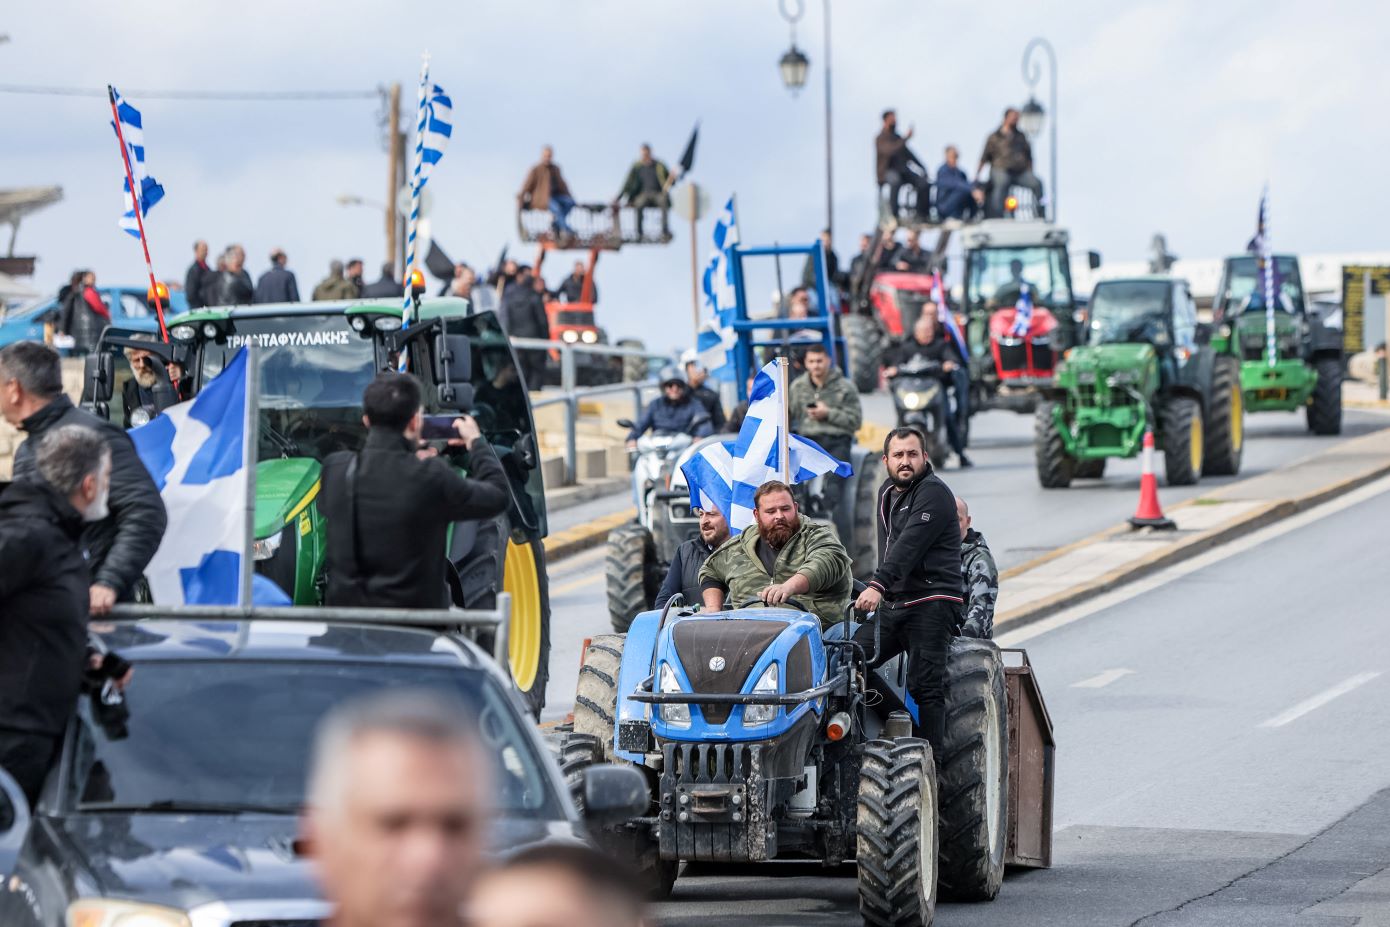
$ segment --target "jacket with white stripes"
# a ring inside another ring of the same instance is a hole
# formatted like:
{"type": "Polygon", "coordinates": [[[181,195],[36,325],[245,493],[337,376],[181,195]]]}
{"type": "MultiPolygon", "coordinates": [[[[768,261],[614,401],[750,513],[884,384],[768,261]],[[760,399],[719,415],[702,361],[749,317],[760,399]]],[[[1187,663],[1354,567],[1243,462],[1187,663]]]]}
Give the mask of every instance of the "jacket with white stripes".
{"type": "Polygon", "coordinates": [[[899,608],[943,600],[961,604],[961,543],[954,495],[928,464],[922,474],[902,490],[889,478],[881,485],[878,495],[878,539],[879,565],[869,583],[883,594],[886,606],[899,608]]]}

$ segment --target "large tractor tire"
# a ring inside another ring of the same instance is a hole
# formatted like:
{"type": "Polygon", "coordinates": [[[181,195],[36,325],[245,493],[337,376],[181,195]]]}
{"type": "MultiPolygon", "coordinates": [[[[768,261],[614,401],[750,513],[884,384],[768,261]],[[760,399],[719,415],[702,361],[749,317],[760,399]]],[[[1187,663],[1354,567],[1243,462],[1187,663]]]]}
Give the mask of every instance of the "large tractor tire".
{"type": "Polygon", "coordinates": [[[615,720],[617,709],[617,687],[625,639],[623,634],[593,636],[582,658],[576,694],[573,728],[574,734],[593,737],[599,745],[603,762],[611,762],[614,756],[615,720]]]}
{"type": "Polygon", "coordinates": [[[856,467],[854,478],[854,519],[852,529],[852,544],[850,553],[854,578],[865,581],[872,577],[878,566],[877,533],[877,482],[870,476],[876,472],[879,464],[871,451],[863,456],[856,467]]]}
{"type": "Polygon", "coordinates": [[[844,338],[851,380],[861,393],[870,393],[878,388],[880,377],[880,362],[884,338],[876,320],[869,316],[855,313],[841,316],[841,331],[844,338]]]}
{"type": "Polygon", "coordinates": [[[1318,359],[1315,365],[1317,380],[1311,401],[1306,410],[1308,429],[1318,435],[1340,435],[1342,423],[1342,372],[1340,359],[1332,357],[1318,359]]]}
{"type": "Polygon", "coordinates": [[[939,765],[939,801],[940,841],[938,881],[942,897],[962,901],[984,901],[994,899],[1002,884],[1007,833],[1008,760],[1009,756],[1005,672],[999,650],[992,641],[959,637],[951,642],[947,664],[947,704],[945,734],[939,765]]]}
{"type": "Polygon", "coordinates": [[[1076,461],[1073,468],[1073,476],[1077,479],[1101,479],[1105,471],[1107,458],[1093,458],[1076,461]]]}
{"type": "Polygon", "coordinates": [[[1075,475],[1076,460],[1067,453],[1061,432],[1056,423],[1053,411],[1056,404],[1048,401],[1042,401],[1035,410],[1034,444],[1036,467],[1040,485],[1044,488],[1067,488],[1075,475]]]}
{"type": "Polygon", "coordinates": [[[544,705],[548,679],[551,643],[550,634],[550,602],[544,548],[539,540],[518,545],[508,538],[503,566],[503,588],[512,598],[512,612],[508,632],[509,661],[512,678],[531,712],[538,720],[544,705]]]}
{"type": "Polygon", "coordinates": [[[1243,454],[1244,432],[1244,415],[1243,396],[1240,379],[1240,363],[1235,357],[1216,358],[1212,378],[1212,389],[1208,406],[1209,412],[1205,425],[1202,476],[1235,476],[1239,471],[1243,454]]]}
{"type": "MultiPolygon", "coordinates": [[[[678,875],[679,862],[660,859],[658,845],[646,830],[639,832],[624,828],[602,829],[592,828],[592,835],[597,843],[612,856],[629,862],[651,898],[660,899],[669,896],[678,875]]],[[[586,812],[584,793],[584,774],[588,767],[606,762],[602,745],[597,737],[575,732],[566,735],[560,744],[559,761],[572,801],[582,817],[586,812]]]]}
{"type": "Polygon", "coordinates": [[[629,523],[609,532],[607,539],[606,572],[607,595],[611,624],[616,632],[625,633],[636,615],[652,608],[660,583],[654,583],[655,548],[651,533],[641,524],[629,523]]]}
{"type": "Polygon", "coordinates": [[[1193,397],[1175,396],[1166,401],[1160,411],[1163,448],[1167,483],[1174,486],[1197,484],[1203,469],[1204,449],[1204,425],[1200,405],[1193,397]]]}
{"type": "Polygon", "coordinates": [[[856,824],[859,909],[865,924],[875,927],[929,927],[933,922],[937,896],[938,827],[936,810],[938,794],[935,765],[928,742],[913,738],[899,738],[892,741],[876,740],[865,744],[859,775],[856,824]]]}

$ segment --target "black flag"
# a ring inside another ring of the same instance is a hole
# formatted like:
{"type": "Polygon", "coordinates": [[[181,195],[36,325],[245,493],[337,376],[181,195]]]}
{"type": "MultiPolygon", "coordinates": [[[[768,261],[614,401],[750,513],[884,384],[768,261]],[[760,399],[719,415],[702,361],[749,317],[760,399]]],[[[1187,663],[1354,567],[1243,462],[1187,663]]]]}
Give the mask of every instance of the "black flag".
{"type": "Polygon", "coordinates": [[[682,175],[687,174],[692,170],[699,129],[699,122],[697,121],[679,162],[680,170],[682,175]]]}

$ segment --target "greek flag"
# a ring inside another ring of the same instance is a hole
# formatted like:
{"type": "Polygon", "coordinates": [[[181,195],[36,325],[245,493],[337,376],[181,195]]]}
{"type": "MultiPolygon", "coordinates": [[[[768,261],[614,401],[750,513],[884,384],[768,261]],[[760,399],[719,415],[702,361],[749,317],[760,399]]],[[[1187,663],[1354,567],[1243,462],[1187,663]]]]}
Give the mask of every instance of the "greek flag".
{"type": "Polygon", "coordinates": [[[426,103],[426,114],[423,135],[422,170],[417,184],[421,189],[428,180],[433,168],[440,160],[452,134],[453,115],[451,99],[439,84],[431,84],[426,103]]]}
{"type": "MultiPolygon", "coordinates": [[[[141,218],[148,214],[149,209],[161,200],[164,194],[164,188],[146,172],[146,161],[141,112],[122,99],[120,94],[112,86],[111,94],[120,122],[119,130],[113,120],[113,129],[123,141],[130,168],[130,173],[140,191],[139,204],[141,218]]],[[[121,228],[137,239],[141,237],[139,223],[135,214],[136,201],[132,196],[129,178],[122,179],[125,211],[119,222],[121,228]]]]}
{"type": "MultiPolygon", "coordinates": [[[[769,480],[780,479],[779,464],[786,399],[780,389],[776,361],[768,364],[756,375],[746,416],[736,440],[710,444],[681,467],[689,488],[691,506],[717,509],[725,515],[732,532],[737,533],[754,523],[753,498],[758,487],[769,480]]],[[[794,434],[790,437],[789,458],[792,484],[802,483],[826,473],[848,478],[854,472],[851,464],[836,459],[812,440],[794,434]]]]}
{"type": "Polygon", "coordinates": [[[703,288],[706,305],[710,308],[713,318],[704,324],[697,337],[696,349],[700,355],[702,364],[715,379],[731,382],[737,376],[733,351],[739,339],[732,325],[736,315],[737,293],[734,275],[732,250],[739,242],[739,233],[735,215],[735,201],[732,195],[716,220],[713,235],[715,253],[704,271],[703,288]]]}
{"type": "Polygon", "coordinates": [[[1020,294],[1015,306],[1015,316],[1010,332],[1012,336],[1020,338],[1026,337],[1030,327],[1033,316],[1033,303],[1030,284],[1022,283],[1020,287],[1020,294]]]}
{"type": "Polygon", "coordinates": [[[931,298],[937,307],[939,321],[951,338],[963,360],[968,360],[969,356],[966,342],[954,316],[948,308],[939,271],[934,271],[931,292],[931,298]]]}
{"type": "MultiPolygon", "coordinates": [[[[247,349],[242,348],[227,367],[204,387],[195,399],[177,405],[129,433],[139,455],[159,488],[169,516],[162,542],[145,570],[155,602],[163,604],[239,605],[248,485],[246,468],[253,464],[255,438],[245,434],[247,391],[247,349]]],[[[256,604],[288,604],[288,599],[268,578],[257,576],[253,587],[256,604]]]]}
{"type": "Polygon", "coordinates": [[[1267,363],[1271,368],[1277,364],[1278,358],[1275,318],[1276,305],[1275,296],[1277,286],[1276,281],[1276,269],[1268,233],[1268,185],[1262,191],[1258,210],[1256,234],[1247,245],[1248,251],[1257,254],[1266,313],[1266,346],[1267,363]]]}

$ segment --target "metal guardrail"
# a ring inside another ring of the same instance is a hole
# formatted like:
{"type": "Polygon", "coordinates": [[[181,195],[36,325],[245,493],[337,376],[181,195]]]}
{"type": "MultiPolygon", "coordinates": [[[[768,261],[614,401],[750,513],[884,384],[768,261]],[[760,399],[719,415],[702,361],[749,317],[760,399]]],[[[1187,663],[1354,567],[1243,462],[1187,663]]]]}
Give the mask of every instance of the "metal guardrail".
{"type": "Polygon", "coordinates": [[[571,391],[577,388],[577,354],[616,357],[637,357],[649,362],[653,360],[674,363],[671,355],[646,351],[642,348],[600,344],[571,343],[555,340],[524,338],[509,338],[510,343],[515,349],[558,352],[561,372],[561,390],[571,391]]]}

